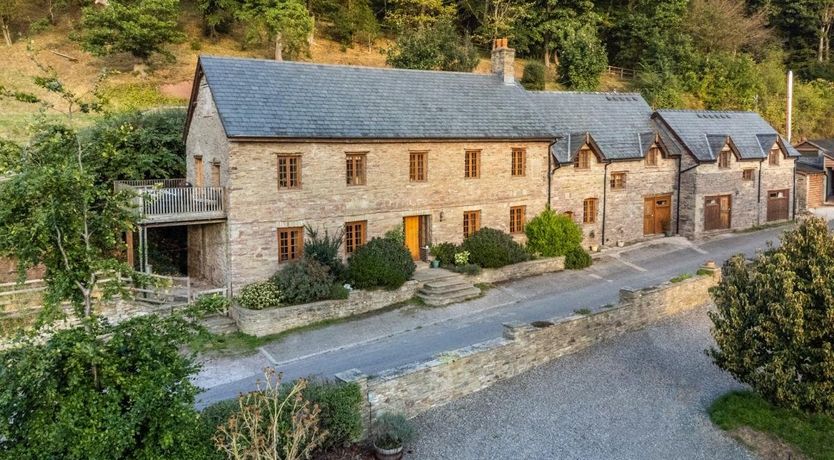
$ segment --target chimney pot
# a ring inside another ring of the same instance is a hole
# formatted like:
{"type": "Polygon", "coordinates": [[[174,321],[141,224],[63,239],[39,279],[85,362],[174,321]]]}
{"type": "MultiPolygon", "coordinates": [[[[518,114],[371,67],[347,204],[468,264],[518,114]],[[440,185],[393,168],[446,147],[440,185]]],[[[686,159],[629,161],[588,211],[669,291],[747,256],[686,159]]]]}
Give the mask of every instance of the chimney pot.
{"type": "Polygon", "coordinates": [[[515,84],[514,71],[514,62],[515,50],[508,47],[508,38],[500,38],[494,40],[494,44],[491,57],[492,72],[500,77],[505,84],[515,84]]]}

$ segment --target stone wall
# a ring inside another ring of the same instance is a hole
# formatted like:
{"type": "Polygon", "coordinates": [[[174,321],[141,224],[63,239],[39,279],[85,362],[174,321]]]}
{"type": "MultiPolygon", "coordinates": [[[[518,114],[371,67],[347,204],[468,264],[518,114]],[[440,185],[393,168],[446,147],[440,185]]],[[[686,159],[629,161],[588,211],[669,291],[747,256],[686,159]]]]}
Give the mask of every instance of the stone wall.
{"type": "Polygon", "coordinates": [[[380,309],[391,305],[409,300],[414,297],[419,287],[419,282],[411,280],[407,282],[401,287],[395,290],[377,290],[369,291],[359,290],[351,291],[347,300],[330,300],[298,305],[269,308],[261,310],[250,310],[237,305],[231,306],[230,315],[236,322],[241,332],[259,337],[276,334],[289,330],[327,320],[337,319],[361,314],[380,309]]]}
{"type": "Polygon", "coordinates": [[[438,355],[434,359],[382,372],[371,378],[354,369],[338,375],[341,380],[358,382],[366,393],[368,420],[372,420],[381,413],[398,412],[413,417],[434,407],[440,406],[560,357],[627,332],[643,328],[675,314],[706,305],[710,302],[708,289],[716,284],[720,273],[712,263],[709,269],[712,275],[698,276],[676,283],[668,282],[656,287],[633,291],[625,289],[621,290],[619,303],[615,307],[585,316],[575,316],[530,324],[516,323],[506,324],[503,337],[438,355]]]}
{"type": "Polygon", "coordinates": [[[555,257],[529,261],[494,269],[484,269],[477,275],[467,277],[467,280],[473,284],[484,283],[497,283],[564,270],[565,257],[555,257]]]}
{"type": "Polygon", "coordinates": [[[227,227],[225,223],[197,225],[188,225],[188,276],[195,280],[201,280],[218,287],[226,287],[227,261],[227,245],[226,241],[227,233],[227,227]]]}
{"type": "Polygon", "coordinates": [[[797,174],[797,211],[801,212],[806,210],[820,207],[824,205],[825,182],[825,175],[822,171],[818,173],[807,173],[797,174]]]}
{"type": "MultiPolygon", "coordinates": [[[[0,257],[0,284],[9,283],[13,283],[18,281],[18,274],[16,261],[8,258],[0,257]]],[[[25,280],[33,280],[42,279],[45,273],[45,268],[41,266],[29,269],[26,273],[25,280]]]]}

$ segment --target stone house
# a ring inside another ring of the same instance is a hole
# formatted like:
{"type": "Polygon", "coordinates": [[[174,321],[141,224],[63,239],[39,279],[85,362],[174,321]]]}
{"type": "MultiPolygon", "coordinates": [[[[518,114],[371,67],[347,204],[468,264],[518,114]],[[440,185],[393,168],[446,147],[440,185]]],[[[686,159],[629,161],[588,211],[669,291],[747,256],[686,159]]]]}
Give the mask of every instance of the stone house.
{"type": "Polygon", "coordinates": [[[834,200],[834,139],[819,139],[815,140],[804,140],[794,147],[802,154],[797,161],[797,191],[798,209],[818,208],[834,200]]]}
{"type": "Polygon", "coordinates": [[[800,154],[755,112],[722,112],[679,110],[658,110],[653,116],[657,127],[669,141],[666,145],[672,155],[680,156],[678,175],[678,233],[690,238],[708,233],[747,228],[761,224],[794,218],[795,205],[795,161],[800,154]]]}

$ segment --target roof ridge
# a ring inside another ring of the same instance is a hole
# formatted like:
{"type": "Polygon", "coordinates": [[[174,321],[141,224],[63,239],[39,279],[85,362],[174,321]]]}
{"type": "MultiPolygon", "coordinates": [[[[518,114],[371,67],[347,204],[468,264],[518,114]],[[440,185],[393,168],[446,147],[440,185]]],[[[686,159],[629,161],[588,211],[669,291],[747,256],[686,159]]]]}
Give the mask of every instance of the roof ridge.
{"type": "Polygon", "coordinates": [[[605,95],[632,96],[636,96],[643,97],[641,93],[637,92],[629,92],[607,91],[580,91],[558,90],[545,90],[537,91],[533,90],[528,92],[536,94],[568,94],[591,95],[605,95]]]}
{"type": "Polygon", "coordinates": [[[709,113],[716,114],[725,113],[732,114],[730,113],[741,114],[753,114],[760,115],[756,112],[751,110],[717,110],[695,109],[670,109],[656,109],[655,111],[659,113],[666,112],[693,113],[709,113]]]}

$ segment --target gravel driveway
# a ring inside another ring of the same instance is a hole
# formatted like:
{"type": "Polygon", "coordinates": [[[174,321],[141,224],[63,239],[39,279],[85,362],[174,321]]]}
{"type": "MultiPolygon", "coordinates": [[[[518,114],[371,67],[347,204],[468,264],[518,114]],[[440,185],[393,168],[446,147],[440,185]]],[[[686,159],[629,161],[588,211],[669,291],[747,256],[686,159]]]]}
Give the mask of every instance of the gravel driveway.
{"type": "Polygon", "coordinates": [[[418,437],[412,444],[410,458],[443,459],[751,459],[752,454],[712,425],[704,411],[716,397],[739,386],[732,378],[717,369],[703,352],[711,343],[708,318],[704,309],[682,315],[659,325],[630,334],[564,358],[446,406],[433,410],[415,419],[418,437]]]}

